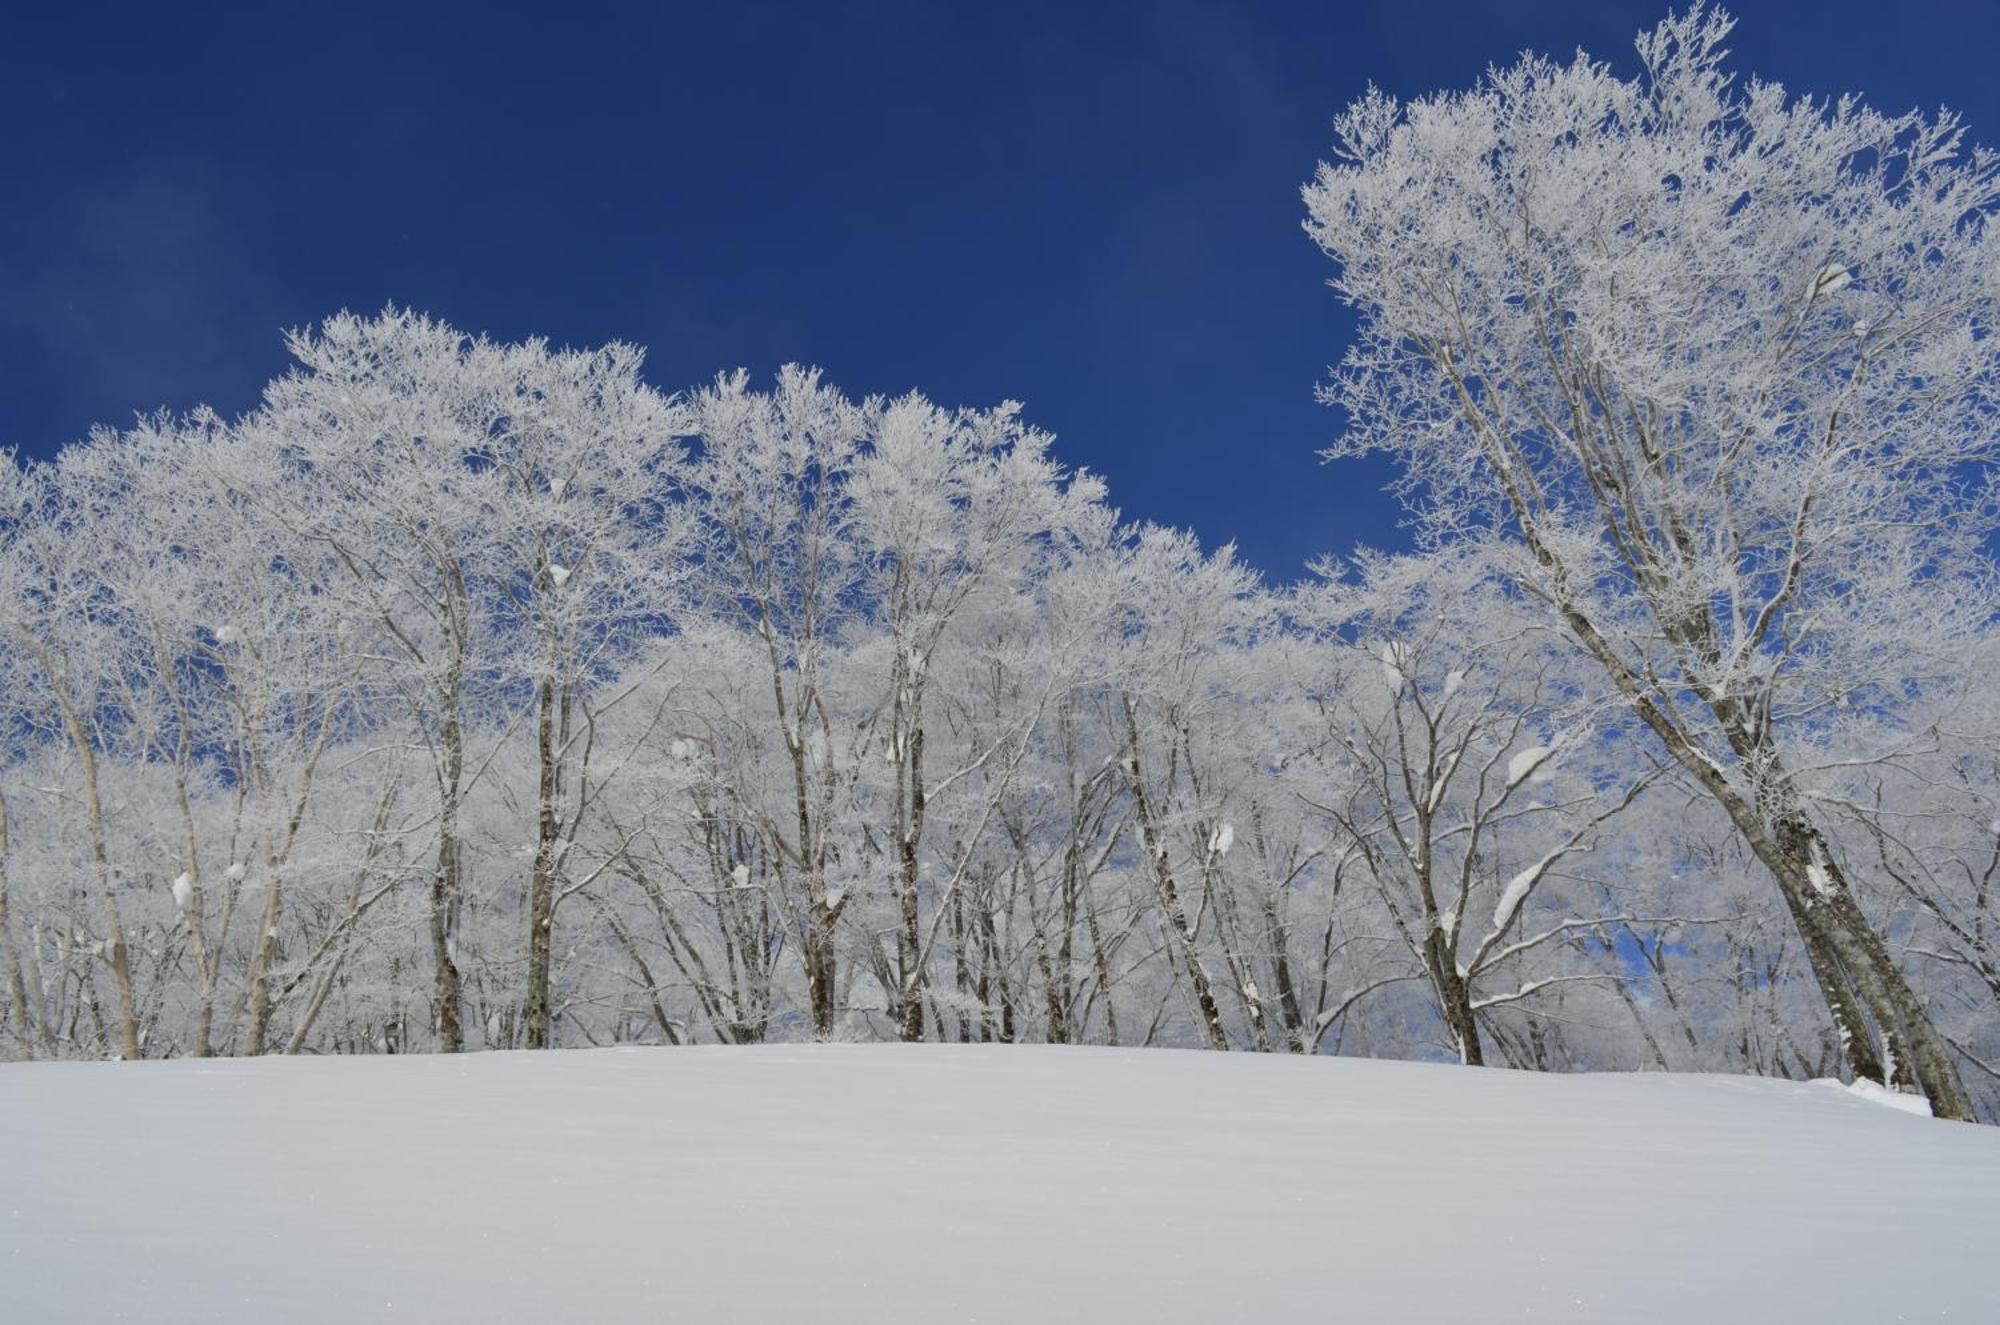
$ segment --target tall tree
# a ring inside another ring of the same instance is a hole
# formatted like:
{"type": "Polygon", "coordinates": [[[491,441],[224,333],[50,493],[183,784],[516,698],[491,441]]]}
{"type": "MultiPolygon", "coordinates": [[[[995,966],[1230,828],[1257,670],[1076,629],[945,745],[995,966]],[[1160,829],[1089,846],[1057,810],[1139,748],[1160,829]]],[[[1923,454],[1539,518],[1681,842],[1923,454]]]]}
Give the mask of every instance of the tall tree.
{"type": "Polygon", "coordinates": [[[1430,557],[1362,556],[1353,582],[1332,581],[1300,597],[1295,610],[1335,647],[1323,693],[1324,738],[1316,742],[1329,785],[1312,798],[1354,846],[1361,866],[1380,894],[1395,930],[1424,974],[1455,1055],[1469,1066],[1485,1062],[1480,1013],[1521,1003],[1561,983],[1620,978],[1600,970],[1562,974],[1531,966],[1576,934],[1639,918],[1566,914],[1530,925],[1548,883],[1597,847],[1604,823],[1627,808],[1654,775],[1603,725],[1607,714],[1576,683],[1576,664],[1493,579],[1481,558],[1446,554],[1430,557]]]}
{"type": "Polygon", "coordinates": [[[865,413],[833,388],[820,385],[818,372],[788,365],[769,394],[751,391],[746,372],[723,377],[692,397],[699,452],[688,481],[704,533],[700,601],[710,612],[740,621],[759,643],[770,694],[770,714],[783,746],[789,777],[785,805],[759,815],[776,867],[795,872],[803,887],[797,924],[808,987],[809,1016],[816,1039],[834,1034],[839,983],[836,929],[850,893],[834,879],[837,866],[835,811],[853,777],[826,703],[827,671],[856,609],[852,596],[861,570],[854,545],[853,511],[843,492],[847,471],[867,433],[865,413]]]}
{"type": "Polygon", "coordinates": [[[1338,120],[1339,154],[1305,190],[1309,232],[1337,264],[1334,285],[1362,313],[1359,337],[1327,393],[1352,420],[1332,455],[1395,454],[1426,538],[1500,536],[1519,549],[1516,576],[1599,667],[1665,750],[1727,813],[1784,897],[1857,1072],[1925,1093],[1941,1116],[1972,1116],[1951,1050],[1859,903],[1789,753],[1831,703],[1896,704],[1899,640],[1921,626],[1924,588],[1967,576],[1990,524],[1985,506],[1965,499],[1964,474],[1994,460],[2000,273],[1986,224],[1996,205],[2000,158],[1965,146],[1955,117],[1884,116],[1852,98],[1817,102],[1755,79],[1739,86],[1723,65],[1727,15],[1694,7],[1638,39],[1643,73],[1625,80],[1583,55],[1566,64],[1529,56],[1471,88],[1401,103],[1373,90],[1338,120]]]}
{"type": "Polygon", "coordinates": [[[243,426],[294,465],[292,481],[264,495],[268,517],[326,550],[345,572],[336,592],[395,664],[376,669],[375,680],[401,704],[430,755],[436,799],[436,841],[428,920],[433,976],[433,1022],[440,1047],[451,1053],[464,1047],[463,990],[459,937],[465,886],[464,808],[478,769],[468,764],[469,730],[482,695],[498,682],[501,627],[493,618],[500,596],[494,588],[516,569],[505,559],[496,506],[509,480],[484,457],[493,437],[504,430],[512,408],[503,349],[427,319],[393,309],[373,319],[342,314],[288,340],[299,367],[269,387],[263,409],[243,426]]]}
{"type": "Polygon", "coordinates": [[[492,614],[498,628],[515,638],[531,697],[535,758],[534,847],[527,892],[526,974],[522,1020],[526,1048],[549,1048],[552,1023],[551,969],[559,889],[584,817],[601,788],[602,770],[593,762],[603,708],[630,696],[630,687],[608,686],[639,640],[669,629],[686,566],[688,512],[674,500],[685,414],[640,379],[641,354],[628,345],[555,353],[538,340],[498,350],[495,422],[469,460],[495,481],[484,511],[499,547],[494,588],[505,595],[492,614]]]}
{"type": "Polygon", "coordinates": [[[104,531],[130,515],[119,493],[98,482],[91,447],[71,447],[52,465],[22,471],[7,465],[9,523],[0,563],[0,623],[28,664],[26,672],[35,691],[37,716],[74,756],[86,828],[89,877],[105,930],[91,945],[110,968],[116,1001],[115,1051],[128,1060],[142,1056],[139,998],[135,985],[124,913],[126,885],[119,867],[113,865],[103,767],[121,717],[110,700],[119,680],[120,643],[134,634],[103,574],[104,531]]]}
{"type": "MultiPolygon", "coordinates": [[[[901,1039],[922,1040],[929,947],[919,911],[929,805],[940,789],[991,763],[1010,769],[1016,764],[1054,686],[1042,687],[1042,701],[942,772],[925,761],[931,726],[926,712],[945,649],[954,645],[964,614],[981,607],[1002,610],[1032,596],[1034,582],[1066,551],[1102,490],[1094,478],[1063,487],[1063,471],[1048,454],[1050,436],[1022,425],[1017,404],[986,411],[948,411],[914,394],[868,408],[870,443],[855,461],[848,489],[866,558],[863,586],[886,642],[886,675],[876,668],[876,700],[867,728],[893,775],[883,836],[892,853],[897,943],[890,1002],[901,1039]]],[[[968,864],[962,854],[942,874],[955,889],[968,864]]],[[[1052,676],[1061,668],[1058,659],[1046,658],[1044,670],[1052,676]]],[[[999,794],[1001,784],[987,781],[984,789],[999,794]]]]}

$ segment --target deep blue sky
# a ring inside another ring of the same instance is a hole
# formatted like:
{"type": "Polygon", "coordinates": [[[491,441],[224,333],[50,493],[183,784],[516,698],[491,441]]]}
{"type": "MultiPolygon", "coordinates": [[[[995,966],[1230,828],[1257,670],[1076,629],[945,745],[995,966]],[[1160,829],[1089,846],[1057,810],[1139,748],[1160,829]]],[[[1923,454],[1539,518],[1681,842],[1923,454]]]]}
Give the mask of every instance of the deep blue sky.
{"type": "MultiPolygon", "coordinates": [[[[1190,525],[1284,579],[1315,553],[1399,540],[1382,468],[1315,459],[1339,423],[1311,394],[1350,326],[1300,225],[1299,187],[1325,149],[1331,117],[1372,80],[1400,94],[1464,83],[1525,47],[1565,54],[1579,45],[1630,70],[1630,36],[1665,11],[1652,3],[946,4],[904,5],[190,5],[11,5],[0,41],[0,443],[42,455],[89,428],[159,406],[246,409],[284,360],[278,332],[344,307],[416,306],[468,330],[586,344],[625,338],[648,347],[651,379],[673,389],[741,364],[763,375],[789,359],[817,363],[854,394],[919,388],[946,404],[1022,399],[1067,462],[1103,472],[1126,515],[1190,525]]],[[[1859,89],[1884,108],[1954,105],[1983,142],[2000,143],[2000,3],[1738,3],[1737,66],[1816,93],[1859,89]]]]}

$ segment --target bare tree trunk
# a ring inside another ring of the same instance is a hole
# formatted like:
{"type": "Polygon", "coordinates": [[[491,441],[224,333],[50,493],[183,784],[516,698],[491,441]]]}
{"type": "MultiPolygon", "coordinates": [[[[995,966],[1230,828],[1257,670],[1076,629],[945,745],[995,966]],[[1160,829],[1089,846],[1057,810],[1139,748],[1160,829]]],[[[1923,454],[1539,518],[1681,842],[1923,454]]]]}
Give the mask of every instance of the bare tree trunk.
{"type": "Polygon", "coordinates": [[[1048,1038],[1050,1043],[1065,1044],[1072,1040],[1071,1022],[1077,998],[1076,982],[1073,976],[1075,933],[1078,915],[1080,854],[1073,814],[1069,841],[1064,849],[1060,919],[1062,930],[1054,960],[1050,960],[1045,942],[1039,947],[1048,1017],[1048,1038]]]}
{"type": "Polygon", "coordinates": [[[786,673],[766,612],[758,622],[769,658],[774,708],[791,762],[797,834],[795,858],[802,874],[808,901],[802,953],[807,975],[810,1016],[816,1041],[830,1041],[835,1030],[838,959],[834,931],[846,899],[827,896],[823,826],[814,816],[812,786],[807,767],[805,725],[815,713],[809,681],[800,682],[807,688],[796,711],[787,703],[784,686],[786,673]]]}
{"type": "Polygon", "coordinates": [[[1309,1038],[1306,1031],[1295,980],[1291,968],[1288,933],[1279,915],[1275,900],[1267,894],[1263,902],[1266,942],[1272,954],[1276,989],[1279,999],[1279,1010],[1289,1052],[1300,1053],[1307,1052],[1309,1038]]]}
{"type": "Polygon", "coordinates": [[[983,939],[977,993],[982,1005],[989,1006],[997,993],[1000,1014],[997,1028],[988,1020],[982,1020],[982,1040],[996,1039],[1002,1043],[1014,1043],[1017,1034],[1014,995],[1001,954],[1001,939],[991,906],[982,906],[977,922],[978,935],[983,939]]]}
{"type": "Polygon", "coordinates": [[[187,766],[192,756],[185,730],[187,719],[183,708],[183,730],[174,779],[177,804],[183,827],[183,857],[189,883],[189,896],[181,917],[194,953],[199,989],[194,1057],[211,1057],[214,996],[216,981],[215,961],[209,950],[206,929],[206,902],[195,835],[193,816],[187,789],[187,766]]]}
{"type": "Polygon", "coordinates": [[[257,932],[252,966],[248,1018],[241,1051],[245,1056],[257,1056],[263,1053],[268,1035],[272,1003],[270,994],[271,970],[275,952],[277,930],[282,910],[282,876],[274,867],[268,886],[257,932]]]}
{"type": "Polygon", "coordinates": [[[1462,1063],[1469,1066],[1484,1065],[1483,1045],[1467,981],[1459,972],[1455,953],[1446,933],[1433,918],[1428,920],[1429,932],[1424,947],[1424,963],[1442,1014],[1462,1063]]]}
{"type": "MultiPolygon", "coordinates": [[[[972,1025],[964,1009],[963,999],[973,997],[975,986],[970,959],[966,949],[967,933],[964,917],[963,896],[955,891],[950,898],[950,928],[952,939],[954,971],[954,989],[961,999],[956,1015],[958,1038],[961,1043],[969,1043],[972,1039],[972,1025]]],[[[940,1022],[941,1036],[945,1029],[940,1022]]]]}
{"type": "Polygon", "coordinates": [[[918,848],[926,807],[922,773],[923,729],[913,714],[910,733],[905,738],[898,726],[898,742],[907,741],[908,753],[904,772],[907,778],[907,818],[901,826],[899,849],[898,907],[899,913],[897,974],[899,983],[898,1036],[907,1043],[924,1039],[923,993],[924,989],[923,952],[918,903],[919,863],[918,848]]]}
{"type": "Polygon", "coordinates": [[[434,966],[434,994],[439,1051],[454,1054],[463,1050],[461,978],[456,963],[456,933],[462,881],[458,817],[464,754],[457,688],[457,667],[455,663],[441,738],[443,750],[438,854],[432,880],[429,926],[434,966]]]}
{"type": "Polygon", "coordinates": [[[1964,1121],[1977,1120],[1949,1047],[1888,952],[1888,948],[1861,911],[1844,876],[1816,826],[1798,812],[1777,819],[1771,845],[1782,863],[1781,880],[1797,897],[1796,913],[1805,919],[1801,930],[1821,933],[1881,1031],[1890,1060],[1879,1080],[1895,1088],[1918,1087],[1929,1099],[1935,1116],[1964,1121]]]}
{"type": "Polygon", "coordinates": [[[1084,897],[1084,912],[1092,946],[1094,967],[1104,1004],[1106,1023],[1106,1045],[1116,1047],[1121,1043],[1115,1007],[1114,988],[1110,966],[1110,953],[1102,931],[1094,896],[1087,891],[1084,897]]]}
{"type": "Polygon", "coordinates": [[[835,1023],[837,962],[833,931],[839,908],[827,905],[823,898],[810,902],[806,938],[805,962],[807,971],[809,1000],[814,1039],[824,1042],[832,1038],[835,1023]]]}
{"type": "Polygon", "coordinates": [[[129,962],[127,943],[114,891],[114,876],[109,862],[95,754],[81,721],[66,696],[58,696],[63,716],[77,752],[84,783],[92,864],[107,924],[107,955],[112,969],[117,1000],[121,1057],[129,1061],[141,1058],[137,1008],[129,962]]]}
{"type": "Polygon", "coordinates": [[[542,1049],[550,1047],[551,1015],[550,975],[555,878],[560,830],[557,809],[560,786],[559,754],[556,743],[557,684],[553,675],[545,675],[539,685],[537,732],[538,770],[538,799],[537,846],[530,881],[528,913],[529,933],[526,993],[524,1002],[525,1048],[542,1049]]]}
{"type": "Polygon", "coordinates": [[[1142,846],[1165,918],[1177,945],[1190,982],[1205,1042],[1213,1050],[1228,1050],[1227,1035],[1213,991],[1213,984],[1198,948],[1196,926],[1187,918],[1167,856],[1166,846],[1157,829],[1144,781],[1135,708],[1129,696],[1122,699],[1126,722],[1128,775],[1140,828],[1142,846]]]}
{"type": "Polygon", "coordinates": [[[1038,937],[1036,948],[1037,969],[1042,979],[1047,1042],[1051,1044],[1069,1044],[1068,1011],[1070,992],[1068,977],[1068,953],[1064,952],[1062,961],[1063,977],[1059,980],[1048,950],[1046,936],[1038,937]]]}
{"type": "Polygon", "coordinates": [[[9,843],[9,822],[5,798],[0,796],[0,951],[4,952],[11,1010],[16,1029],[26,1055],[33,1057],[34,1025],[23,969],[15,939],[9,905],[7,862],[9,843]]]}

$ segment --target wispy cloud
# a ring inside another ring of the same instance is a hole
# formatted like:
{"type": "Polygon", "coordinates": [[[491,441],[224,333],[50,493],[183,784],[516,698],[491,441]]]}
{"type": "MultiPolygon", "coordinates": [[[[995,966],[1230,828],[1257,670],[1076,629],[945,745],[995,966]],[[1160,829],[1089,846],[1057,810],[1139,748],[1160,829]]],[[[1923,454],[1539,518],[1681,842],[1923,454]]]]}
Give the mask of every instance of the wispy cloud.
{"type": "Polygon", "coordinates": [[[41,380],[34,413],[22,413],[23,392],[0,392],[0,439],[42,452],[99,422],[122,423],[135,412],[163,406],[180,409],[211,400],[228,407],[243,406],[275,365],[285,300],[227,214],[218,180],[200,165],[161,165],[84,184],[37,215],[31,205],[18,217],[12,241],[0,249],[0,334],[8,363],[3,375],[36,374],[41,380]],[[263,354],[245,355],[252,334],[259,336],[263,354]]]}

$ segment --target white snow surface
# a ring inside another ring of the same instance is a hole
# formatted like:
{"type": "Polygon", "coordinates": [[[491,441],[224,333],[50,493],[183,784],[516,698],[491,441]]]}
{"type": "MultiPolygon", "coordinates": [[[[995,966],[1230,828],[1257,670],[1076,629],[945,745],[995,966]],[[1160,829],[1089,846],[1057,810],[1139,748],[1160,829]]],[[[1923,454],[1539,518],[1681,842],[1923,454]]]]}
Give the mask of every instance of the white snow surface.
{"type": "Polygon", "coordinates": [[[1852,281],[1852,272],[1841,263],[1834,263],[1826,266],[1816,275],[1808,290],[1808,297],[1828,296],[1846,287],[1852,281]]]}
{"type": "Polygon", "coordinates": [[[1815,1078],[1812,1083],[1842,1090],[1879,1105],[1925,1117],[1933,1116],[1929,1101],[1922,1096],[1895,1091],[1868,1079],[1858,1078],[1851,1082],[1843,1082],[1835,1078],[1815,1078]]]}
{"type": "Polygon", "coordinates": [[[2000,1228],[2000,1130],[1919,1119],[1819,1085],[1707,1076],[1557,1076],[1364,1060],[1050,1047],[838,1045],[0,1066],[0,1320],[259,1322],[412,1321],[1214,1322],[1253,1320],[1388,1322],[1866,1322],[1994,1319],[1993,1237],[2000,1228]]]}
{"type": "Polygon", "coordinates": [[[1535,745],[1517,753],[1509,759],[1506,784],[1510,788],[1515,787],[1535,773],[1554,753],[1553,745],[1535,745]]]}
{"type": "Polygon", "coordinates": [[[1523,869],[1510,878],[1497,902],[1493,918],[1493,928],[1496,933],[1506,930],[1511,924],[1522,903],[1536,884],[1544,875],[1552,864],[1563,852],[1559,850],[1523,869]]]}
{"type": "Polygon", "coordinates": [[[1407,681],[1408,653],[1407,647],[1391,640],[1383,645],[1379,656],[1385,680],[1393,691],[1399,691],[1407,681]]]}

